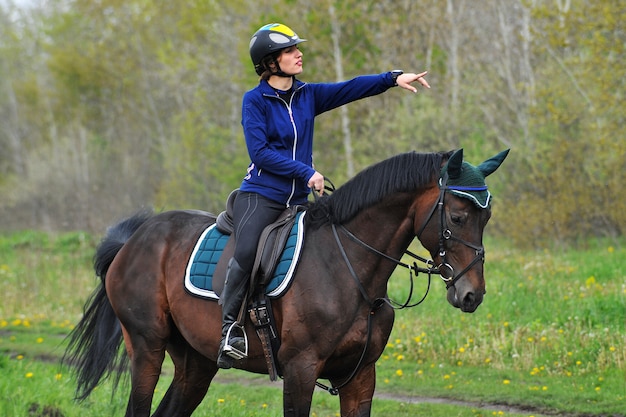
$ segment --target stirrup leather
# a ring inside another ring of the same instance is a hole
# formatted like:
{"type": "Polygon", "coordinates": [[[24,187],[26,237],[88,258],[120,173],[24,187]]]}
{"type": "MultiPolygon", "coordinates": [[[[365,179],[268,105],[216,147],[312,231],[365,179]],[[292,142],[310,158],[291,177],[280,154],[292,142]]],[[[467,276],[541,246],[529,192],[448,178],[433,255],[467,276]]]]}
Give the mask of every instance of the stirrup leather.
{"type": "Polygon", "coordinates": [[[243,328],[236,322],[235,322],[230,325],[226,334],[224,342],[223,353],[236,360],[245,359],[248,355],[248,342],[247,335],[243,328]],[[230,344],[231,337],[237,337],[234,335],[230,336],[233,329],[243,334],[244,343],[245,347],[244,351],[239,350],[230,344]]]}

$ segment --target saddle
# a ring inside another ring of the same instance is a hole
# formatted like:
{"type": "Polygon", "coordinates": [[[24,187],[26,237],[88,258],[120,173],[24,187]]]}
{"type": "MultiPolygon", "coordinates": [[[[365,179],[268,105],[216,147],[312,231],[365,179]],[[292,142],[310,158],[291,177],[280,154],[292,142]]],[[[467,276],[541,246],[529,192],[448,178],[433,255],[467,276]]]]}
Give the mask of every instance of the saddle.
{"type": "MultiPolygon", "coordinates": [[[[243,326],[246,311],[248,311],[250,318],[261,341],[268,369],[270,380],[275,381],[280,372],[279,368],[275,360],[276,353],[280,345],[280,341],[276,330],[270,302],[265,295],[263,289],[273,277],[277,265],[296,219],[298,213],[305,210],[305,206],[296,205],[288,208],[280,215],[276,221],[265,228],[260,237],[251,274],[248,295],[239,314],[238,323],[243,326]]],[[[234,244],[234,234],[233,211],[234,201],[240,189],[234,189],[227,198],[226,209],[217,216],[215,227],[223,234],[230,235],[229,244],[234,244]]],[[[227,259],[220,259],[219,263],[226,263],[227,259]]]]}
{"type": "MultiPolygon", "coordinates": [[[[265,228],[260,237],[250,280],[250,290],[253,291],[258,288],[263,288],[269,281],[273,277],[276,267],[295,221],[298,213],[305,210],[306,206],[296,205],[288,208],[283,211],[276,221],[265,228]]],[[[226,210],[222,212],[217,216],[216,223],[216,228],[222,233],[226,235],[231,235],[231,239],[235,239],[232,235],[234,230],[233,215],[233,208],[235,199],[240,189],[235,189],[230,194],[226,203],[226,210]]]]}

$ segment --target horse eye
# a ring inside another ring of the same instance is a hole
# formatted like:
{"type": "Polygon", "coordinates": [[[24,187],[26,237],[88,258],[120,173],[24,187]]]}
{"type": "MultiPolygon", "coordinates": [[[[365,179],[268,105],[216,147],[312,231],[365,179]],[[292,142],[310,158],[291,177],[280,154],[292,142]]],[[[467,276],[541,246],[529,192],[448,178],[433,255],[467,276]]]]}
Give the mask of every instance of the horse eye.
{"type": "Polygon", "coordinates": [[[463,217],[461,216],[455,215],[451,215],[451,220],[454,224],[461,225],[462,225],[463,221],[463,217]]]}

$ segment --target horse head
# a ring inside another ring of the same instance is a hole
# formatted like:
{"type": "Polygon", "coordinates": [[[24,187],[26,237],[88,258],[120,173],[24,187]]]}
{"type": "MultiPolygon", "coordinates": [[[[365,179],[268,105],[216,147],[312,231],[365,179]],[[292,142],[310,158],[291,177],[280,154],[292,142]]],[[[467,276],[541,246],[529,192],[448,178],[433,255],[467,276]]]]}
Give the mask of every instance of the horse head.
{"type": "Polygon", "coordinates": [[[417,234],[424,247],[428,249],[447,287],[447,298],[450,304],[466,312],[474,312],[482,301],[485,291],[485,282],[483,274],[484,250],[482,241],[483,231],[491,215],[491,195],[485,182],[485,178],[496,170],[507,156],[509,150],[504,151],[476,166],[463,160],[463,149],[454,152],[440,170],[439,185],[439,197],[432,209],[430,215],[417,234]]]}

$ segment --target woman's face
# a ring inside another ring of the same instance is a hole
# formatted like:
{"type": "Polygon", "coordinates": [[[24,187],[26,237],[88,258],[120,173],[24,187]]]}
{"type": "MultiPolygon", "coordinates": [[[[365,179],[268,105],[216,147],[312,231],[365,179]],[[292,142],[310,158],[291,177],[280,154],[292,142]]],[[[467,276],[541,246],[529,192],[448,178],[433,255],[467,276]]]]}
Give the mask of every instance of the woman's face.
{"type": "Polygon", "coordinates": [[[289,75],[296,75],[302,73],[303,69],[302,56],[303,56],[302,52],[298,49],[297,44],[286,48],[282,50],[282,53],[278,56],[277,61],[279,64],[281,70],[285,73],[289,75]]]}

